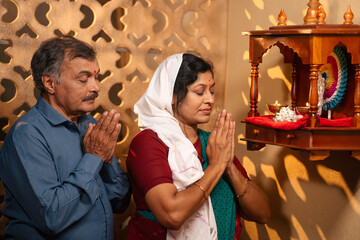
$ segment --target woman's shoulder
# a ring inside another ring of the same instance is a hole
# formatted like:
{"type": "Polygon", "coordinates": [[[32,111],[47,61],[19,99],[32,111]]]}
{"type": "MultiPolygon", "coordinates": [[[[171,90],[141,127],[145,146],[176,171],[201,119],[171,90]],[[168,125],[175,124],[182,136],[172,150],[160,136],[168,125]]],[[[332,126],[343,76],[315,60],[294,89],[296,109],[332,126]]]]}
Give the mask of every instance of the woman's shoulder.
{"type": "Polygon", "coordinates": [[[140,143],[146,141],[144,142],[153,141],[158,141],[162,143],[163,143],[159,137],[158,137],[157,133],[150,129],[145,129],[136,134],[137,135],[133,138],[132,143],[140,143]]]}
{"type": "Polygon", "coordinates": [[[141,131],[136,134],[135,138],[138,137],[138,138],[147,137],[153,137],[158,138],[157,133],[150,129],[145,129],[141,131]]]}
{"type": "Polygon", "coordinates": [[[158,136],[157,133],[150,129],[146,129],[141,131],[135,136],[131,142],[130,147],[132,149],[136,149],[141,148],[141,150],[148,149],[162,149],[167,152],[168,148],[164,143],[158,136]]]}

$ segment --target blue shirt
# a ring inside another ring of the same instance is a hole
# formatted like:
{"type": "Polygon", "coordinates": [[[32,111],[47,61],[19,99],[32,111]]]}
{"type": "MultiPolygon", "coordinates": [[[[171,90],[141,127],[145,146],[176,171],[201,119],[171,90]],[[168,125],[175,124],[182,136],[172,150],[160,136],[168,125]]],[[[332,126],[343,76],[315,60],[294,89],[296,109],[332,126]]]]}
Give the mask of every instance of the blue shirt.
{"type": "Polygon", "coordinates": [[[0,151],[0,176],[6,191],[6,206],[3,213],[10,220],[5,232],[5,237],[9,239],[64,239],[111,240],[113,231],[113,212],[123,212],[127,207],[130,200],[130,195],[128,179],[126,173],[122,170],[118,160],[114,157],[111,164],[104,165],[100,157],[83,151],[82,141],[89,123],[96,123],[95,119],[90,115],[81,116],[78,120],[78,125],[68,120],[40,97],[34,107],[16,122],[7,135],[0,151]]]}

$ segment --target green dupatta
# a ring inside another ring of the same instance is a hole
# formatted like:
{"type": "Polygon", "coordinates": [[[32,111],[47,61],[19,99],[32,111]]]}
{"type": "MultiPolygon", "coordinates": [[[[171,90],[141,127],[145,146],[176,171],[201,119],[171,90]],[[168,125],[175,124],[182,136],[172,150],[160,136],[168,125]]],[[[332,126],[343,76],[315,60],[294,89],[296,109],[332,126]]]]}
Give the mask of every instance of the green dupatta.
{"type": "MultiPolygon", "coordinates": [[[[217,225],[218,235],[218,240],[233,240],[235,231],[236,209],[235,195],[229,182],[224,176],[222,176],[210,195],[213,208],[217,225]]],[[[206,154],[206,149],[210,133],[200,129],[198,129],[199,136],[202,146],[202,156],[204,161],[203,170],[207,169],[209,162],[208,158],[206,154]]]]}

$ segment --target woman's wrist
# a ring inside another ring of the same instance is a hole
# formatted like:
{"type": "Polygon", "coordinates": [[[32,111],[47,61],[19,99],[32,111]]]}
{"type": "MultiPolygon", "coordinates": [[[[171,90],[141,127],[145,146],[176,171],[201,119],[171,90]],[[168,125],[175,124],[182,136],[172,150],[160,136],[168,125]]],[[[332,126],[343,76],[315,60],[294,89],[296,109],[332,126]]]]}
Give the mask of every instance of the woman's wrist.
{"type": "Polygon", "coordinates": [[[220,161],[213,163],[215,162],[209,161],[209,166],[207,166],[218,170],[219,170],[223,173],[226,169],[227,165],[227,163],[219,162],[220,161]]]}
{"type": "Polygon", "coordinates": [[[218,163],[209,163],[209,165],[206,169],[205,172],[209,171],[215,173],[215,174],[217,177],[221,177],[223,174],[226,168],[226,164],[221,163],[217,162],[218,163]]]}
{"type": "Polygon", "coordinates": [[[236,198],[238,198],[238,199],[244,196],[247,191],[247,190],[249,186],[249,179],[247,178],[245,178],[245,180],[241,189],[241,191],[236,194],[236,198]]]}
{"type": "Polygon", "coordinates": [[[233,162],[227,166],[226,171],[225,170],[226,175],[234,187],[235,189],[236,196],[237,198],[241,198],[247,191],[248,186],[249,188],[249,179],[241,174],[233,162]]]}
{"type": "Polygon", "coordinates": [[[236,174],[238,174],[238,171],[234,163],[233,162],[229,162],[231,163],[227,164],[225,173],[226,173],[227,176],[231,178],[233,176],[236,174]]]}

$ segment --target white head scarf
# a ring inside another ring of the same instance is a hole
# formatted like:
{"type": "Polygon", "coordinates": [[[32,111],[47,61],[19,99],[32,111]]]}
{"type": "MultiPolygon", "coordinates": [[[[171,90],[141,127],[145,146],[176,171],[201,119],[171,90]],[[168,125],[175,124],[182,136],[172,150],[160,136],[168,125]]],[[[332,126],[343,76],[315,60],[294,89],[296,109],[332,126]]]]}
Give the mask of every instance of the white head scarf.
{"type": "MultiPolygon", "coordinates": [[[[173,115],[172,105],[173,91],[175,82],[182,60],[183,54],[175,54],[164,60],[156,70],[154,74],[147,90],[134,106],[135,113],[138,114],[139,126],[142,129],[150,129],[157,133],[158,137],[169,147],[168,158],[168,162],[172,172],[173,182],[179,191],[183,190],[201,178],[204,174],[198,156],[197,152],[192,143],[186,138],[181,129],[179,123],[173,115]]],[[[216,223],[210,199],[210,197],[198,211],[191,216],[182,226],[179,230],[167,230],[167,239],[217,239],[217,234],[216,223]]]]}

